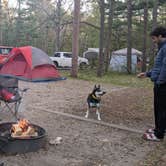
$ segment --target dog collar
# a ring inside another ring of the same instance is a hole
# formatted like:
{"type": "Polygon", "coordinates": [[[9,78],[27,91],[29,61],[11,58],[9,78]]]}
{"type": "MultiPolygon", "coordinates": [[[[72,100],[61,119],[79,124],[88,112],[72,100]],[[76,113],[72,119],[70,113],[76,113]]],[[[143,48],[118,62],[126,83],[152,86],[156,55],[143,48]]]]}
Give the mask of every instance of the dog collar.
{"type": "Polygon", "coordinates": [[[97,100],[99,100],[99,98],[94,95],[92,95],[93,98],[97,100]]]}

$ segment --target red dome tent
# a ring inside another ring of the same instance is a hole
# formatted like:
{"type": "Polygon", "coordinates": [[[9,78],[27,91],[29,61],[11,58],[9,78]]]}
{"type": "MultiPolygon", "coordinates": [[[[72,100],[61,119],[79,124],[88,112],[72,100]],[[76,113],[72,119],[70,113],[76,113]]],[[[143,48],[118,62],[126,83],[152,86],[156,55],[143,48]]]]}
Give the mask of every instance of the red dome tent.
{"type": "Polygon", "coordinates": [[[44,81],[52,81],[63,80],[66,78],[61,77],[58,71],[52,61],[46,53],[38,48],[37,48],[30,46],[27,46],[23,47],[13,48],[9,55],[9,56],[8,60],[4,63],[0,70],[0,78],[1,76],[6,77],[10,77],[15,78],[19,80],[29,81],[33,82],[44,81]]]}

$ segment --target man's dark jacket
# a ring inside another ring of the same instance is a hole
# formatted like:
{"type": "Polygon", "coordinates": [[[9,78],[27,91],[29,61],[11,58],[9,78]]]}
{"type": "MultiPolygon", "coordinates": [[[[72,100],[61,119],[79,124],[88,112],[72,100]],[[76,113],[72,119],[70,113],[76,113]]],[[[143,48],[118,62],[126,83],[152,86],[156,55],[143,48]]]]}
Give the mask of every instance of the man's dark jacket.
{"type": "Polygon", "coordinates": [[[152,81],[156,84],[160,85],[161,84],[165,84],[166,82],[166,40],[158,44],[158,51],[155,61],[154,66],[151,71],[150,71],[146,73],[147,77],[150,77],[152,81]]]}

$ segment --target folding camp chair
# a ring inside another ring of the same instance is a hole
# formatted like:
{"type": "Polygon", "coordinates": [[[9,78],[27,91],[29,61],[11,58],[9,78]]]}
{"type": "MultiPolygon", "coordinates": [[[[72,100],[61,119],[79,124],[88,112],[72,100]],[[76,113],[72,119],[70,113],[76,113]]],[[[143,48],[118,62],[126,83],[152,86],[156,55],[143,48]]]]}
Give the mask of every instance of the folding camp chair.
{"type": "Polygon", "coordinates": [[[0,103],[1,109],[0,109],[1,111],[6,110],[6,108],[13,113],[14,117],[17,119],[18,119],[17,114],[18,116],[18,110],[21,103],[24,92],[25,92],[29,89],[25,88],[27,89],[19,89],[18,86],[18,80],[14,78],[6,78],[0,77],[0,103]]]}

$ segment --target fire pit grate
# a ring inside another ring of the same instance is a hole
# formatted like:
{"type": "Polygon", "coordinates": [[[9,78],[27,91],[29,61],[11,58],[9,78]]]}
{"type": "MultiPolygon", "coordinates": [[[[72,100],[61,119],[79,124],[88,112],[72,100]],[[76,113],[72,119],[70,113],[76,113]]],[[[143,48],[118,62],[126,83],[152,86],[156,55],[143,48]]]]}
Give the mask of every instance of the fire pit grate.
{"type": "Polygon", "coordinates": [[[39,149],[44,147],[46,143],[46,130],[41,127],[34,124],[29,124],[34,127],[35,131],[38,133],[37,136],[23,137],[13,138],[11,135],[11,128],[13,124],[16,124],[13,122],[9,122],[7,123],[1,123],[0,126],[0,150],[1,152],[9,154],[24,153],[38,151],[39,149]]]}

